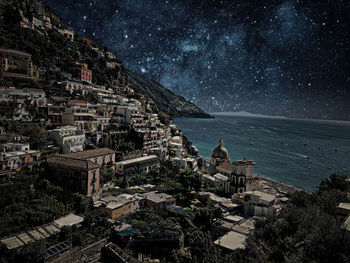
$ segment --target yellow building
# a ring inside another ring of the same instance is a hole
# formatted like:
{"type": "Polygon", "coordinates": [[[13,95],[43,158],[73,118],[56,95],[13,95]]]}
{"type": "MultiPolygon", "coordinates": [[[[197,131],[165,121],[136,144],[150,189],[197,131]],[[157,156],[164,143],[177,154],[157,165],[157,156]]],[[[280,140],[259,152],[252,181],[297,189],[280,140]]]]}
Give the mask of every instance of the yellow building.
{"type": "Polygon", "coordinates": [[[3,74],[5,76],[23,78],[33,78],[31,79],[39,78],[39,72],[32,62],[30,54],[20,51],[10,49],[0,48],[0,74],[3,74]]]}
{"type": "Polygon", "coordinates": [[[107,216],[112,219],[117,219],[121,217],[125,216],[133,212],[139,208],[139,199],[131,195],[125,194],[117,196],[108,196],[101,199],[102,204],[99,208],[99,211],[103,214],[107,216]]]}

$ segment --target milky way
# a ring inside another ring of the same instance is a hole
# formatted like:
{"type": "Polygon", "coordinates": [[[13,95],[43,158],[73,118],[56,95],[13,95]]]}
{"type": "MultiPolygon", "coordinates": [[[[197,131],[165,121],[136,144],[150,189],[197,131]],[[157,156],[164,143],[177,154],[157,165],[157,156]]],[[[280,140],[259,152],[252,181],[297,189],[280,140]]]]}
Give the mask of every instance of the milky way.
{"type": "Polygon", "coordinates": [[[45,0],[77,33],[86,35],[113,50],[128,68],[151,78],[208,111],[248,111],[257,113],[298,117],[342,119],[350,119],[350,83],[349,64],[350,52],[349,47],[350,31],[349,22],[350,6],[349,1],[336,0],[328,1],[310,1],[292,0],[285,1],[243,0],[217,1],[213,0],[79,0],[74,1],[56,0],[45,0]]]}

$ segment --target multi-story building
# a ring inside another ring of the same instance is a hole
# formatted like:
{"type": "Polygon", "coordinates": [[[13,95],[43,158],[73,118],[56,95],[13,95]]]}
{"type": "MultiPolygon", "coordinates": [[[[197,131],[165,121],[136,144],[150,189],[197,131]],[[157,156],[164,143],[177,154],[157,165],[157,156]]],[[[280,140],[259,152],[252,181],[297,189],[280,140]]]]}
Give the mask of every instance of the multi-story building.
{"type": "Polygon", "coordinates": [[[0,163],[2,171],[11,170],[19,170],[24,167],[30,167],[34,165],[39,161],[40,157],[40,151],[30,150],[29,145],[30,144],[12,143],[2,144],[1,146],[0,163]]]}
{"type": "Polygon", "coordinates": [[[80,40],[87,44],[88,45],[92,47],[96,47],[97,45],[94,41],[89,38],[85,36],[79,36],[80,40]]]}
{"type": "Polygon", "coordinates": [[[67,28],[63,29],[58,29],[57,31],[61,34],[68,38],[69,40],[74,41],[74,33],[72,29],[70,28],[67,28]]]}
{"type": "Polygon", "coordinates": [[[99,148],[97,149],[87,150],[85,151],[73,153],[62,154],[61,156],[69,158],[88,160],[99,165],[101,169],[108,168],[113,168],[114,170],[115,158],[115,151],[112,150],[107,148],[99,148]]]}
{"type": "Polygon", "coordinates": [[[127,160],[119,162],[116,163],[116,172],[120,174],[131,175],[139,173],[147,173],[153,169],[155,169],[159,168],[160,163],[158,157],[154,155],[150,155],[150,156],[139,157],[134,159],[127,160]]]}
{"type": "Polygon", "coordinates": [[[52,29],[51,18],[49,16],[43,15],[42,14],[41,19],[43,22],[44,27],[50,29],[52,29]]]}
{"type": "Polygon", "coordinates": [[[95,110],[87,108],[78,107],[75,107],[71,108],[66,108],[65,112],[63,114],[63,121],[64,125],[73,125],[82,130],[88,131],[91,132],[102,131],[106,129],[109,125],[109,120],[110,122],[111,117],[107,116],[102,116],[98,114],[95,110]]]}
{"type": "Polygon", "coordinates": [[[153,149],[158,148],[167,147],[167,140],[165,136],[165,132],[163,129],[157,128],[151,128],[153,129],[145,128],[139,128],[133,127],[136,132],[138,136],[138,144],[143,146],[142,147],[142,148],[145,153],[149,153],[153,151],[153,149]]]}
{"type": "Polygon", "coordinates": [[[140,198],[136,196],[127,194],[121,194],[123,195],[115,196],[107,196],[99,200],[101,202],[101,206],[98,208],[101,213],[106,215],[112,219],[117,219],[121,217],[125,216],[135,211],[139,208],[139,202],[140,198]]]}
{"type": "Polygon", "coordinates": [[[32,17],[32,23],[34,26],[35,27],[41,29],[45,28],[44,27],[44,25],[43,21],[35,17],[32,17]]]}
{"type": "Polygon", "coordinates": [[[5,143],[0,145],[0,151],[2,152],[19,151],[26,151],[30,150],[30,145],[27,143],[5,143]]]}
{"type": "Polygon", "coordinates": [[[103,86],[93,86],[89,89],[88,93],[93,95],[96,96],[97,100],[98,103],[105,104],[116,104],[118,103],[117,96],[118,95],[114,94],[113,90],[107,88],[103,86]]]}
{"type": "Polygon", "coordinates": [[[1,97],[3,101],[20,101],[29,100],[30,105],[35,105],[39,107],[45,107],[47,102],[46,98],[45,91],[40,89],[26,88],[22,89],[10,88],[3,88],[1,89],[0,90],[0,97],[1,97]]]}
{"type": "Polygon", "coordinates": [[[77,159],[59,155],[47,159],[49,173],[50,179],[54,184],[61,186],[64,190],[68,190],[74,192],[78,192],[90,196],[94,195],[99,189],[100,166],[97,164],[86,159],[77,159]]]}
{"type": "Polygon", "coordinates": [[[229,182],[229,191],[226,193],[241,193],[246,191],[246,180],[247,176],[245,170],[241,169],[242,167],[237,168],[235,164],[235,163],[239,163],[239,161],[232,163],[228,162],[230,161],[225,161],[220,165],[216,168],[217,172],[227,177],[229,182]]]}
{"type": "Polygon", "coordinates": [[[141,115],[138,108],[134,106],[118,106],[117,109],[117,114],[121,115],[123,117],[121,121],[122,121],[121,125],[122,124],[130,125],[131,123],[132,118],[142,117],[141,116],[141,115]]]}
{"type": "Polygon", "coordinates": [[[109,130],[111,131],[105,131],[103,134],[103,144],[104,146],[112,149],[116,149],[118,146],[127,141],[129,134],[130,133],[126,130],[122,131],[113,131],[109,130]]]}
{"type": "Polygon", "coordinates": [[[77,127],[73,126],[65,126],[63,127],[57,128],[53,130],[49,130],[47,133],[49,138],[55,141],[57,145],[61,147],[63,153],[79,152],[84,150],[85,139],[85,135],[83,131],[82,130],[78,130],[77,127]]]}
{"type": "Polygon", "coordinates": [[[233,200],[235,200],[239,202],[243,205],[244,214],[246,215],[257,216],[262,216],[266,217],[274,215],[275,213],[279,211],[279,207],[275,206],[277,199],[275,195],[269,194],[259,191],[249,191],[247,192],[233,195],[233,200]]]}
{"type": "Polygon", "coordinates": [[[22,20],[20,22],[20,26],[23,28],[28,28],[34,30],[34,24],[31,22],[30,22],[28,18],[22,16],[22,20]]]}
{"type": "Polygon", "coordinates": [[[39,78],[39,72],[32,62],[31,55],[27,53],[20,51],[10,49],[0,48],[0,73],[4,75],[9,77],[28,78],[39,78]]]}
{"type": "Polygon", "coordinates": [[[71,62],[69,66],[70,73],[71,73],[73,78],[76,78],[82,81],[85,81],[91,83],[92,81],[92,71],[88,69],[88,65],[85,63],[83,63],[76,61],[75,62],[71,62]]]}
{"type": "Polygon", "coordinates": [[[62,126],[63,126],[63,113],[65,109],[65,107],[61,106],[55,106],[50,104],[45,107],[42,107],[41,106],[40,111],[47,116],[47,126],[53,127],[62,126]]]}
{"type": "Polygon", "coordinates": [[[97,149],[89,150],[80,152],[63,154],[52,157],[47,160],[49,170],[49,174],[53,183],[61,186],[65,189],[74,192],[79,192],[90,196],[94,194],[99,190],[100,178],[100,170],[106,168],[114,168],[115,158],[115,152],[107,148],[99,148],[97,149]]]}
{"type": "Polygon", "coordinates": [[[66,81],[61,83],[66,87],[64,88],[72,94],[74,92],[78,94],[85,95],[88,93],[83,83],[74,81],[66,81]]]}

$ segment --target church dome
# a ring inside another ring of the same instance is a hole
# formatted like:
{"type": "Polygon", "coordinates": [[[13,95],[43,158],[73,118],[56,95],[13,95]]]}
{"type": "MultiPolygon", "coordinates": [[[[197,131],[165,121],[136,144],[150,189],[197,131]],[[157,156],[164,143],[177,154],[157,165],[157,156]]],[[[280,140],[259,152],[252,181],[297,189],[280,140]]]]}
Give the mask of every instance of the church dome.
{"type": "Polygon", "coordinates": [[[219,142],[219,145],[213,150],[211,158],[225,160],[229,160],[229,157],[227,149],[223,146],[223,143],[221,139],[219,142]]]}

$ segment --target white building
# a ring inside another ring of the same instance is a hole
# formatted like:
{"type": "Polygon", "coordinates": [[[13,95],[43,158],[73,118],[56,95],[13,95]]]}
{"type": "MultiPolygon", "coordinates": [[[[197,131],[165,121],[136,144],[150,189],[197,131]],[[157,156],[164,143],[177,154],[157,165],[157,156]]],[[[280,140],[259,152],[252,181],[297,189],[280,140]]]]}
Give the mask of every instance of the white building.
{"type": "Polygon", "coordinates": [[[79,152],[84,150],[85,139],[85,135],[83,131],[82,130],[78,130],[77,127],[73,126],[65,126],[52,130],[48,131],[48,135],[50,139],[53,139],[61,148],[63,153],[79,152]]]}
{"type": "Polygon", "coordinates": [[[91,132],[99,131],[103,131],[105,129],[109,126],[109,122],[111,118],[107,116],[102,116],[98,114],[95,110],[87,108],[79,107],[74,107],[70,108],[66,108],[65,112],[63,114],[63,124],[66,125],[73,125],[77,127],[79,129],[91,132]]]}
{"type": "MultiPolygon", "coordinates": [[[[275,204],[276,199],[277,199],[275,195],[269,194],[259,191],[249,191],[239,195],[239,199],[243,200],[244,206],[244,211],[246,215],[257,216],[261,216],[266,217],[274,215],[278,210],[276,209],[277,207],[275,204]]],[[[232,197],[237,200],[237,195],[236,195],[232,197]]]]}
{"type": "Polygon", "coordinates": [[[84,84],[80,82],[72,81],[64,81],[66,82],[62,82],[62,83],[67,91],[68,91],[72,94],[74,92],[79,93],[77,94],[85,95],[87,94],[87,90],[84,84]]]}
{"type": "Polygon", "coordinates": [[[138,108],[134,106],[118,106],[117,109],[117,114],[121,115],[123,117],[122,120],[122,124],[127,124],[127,125],[131,124],[131,122],[132,118],[141,116],[141,115],[138,108]]]}

